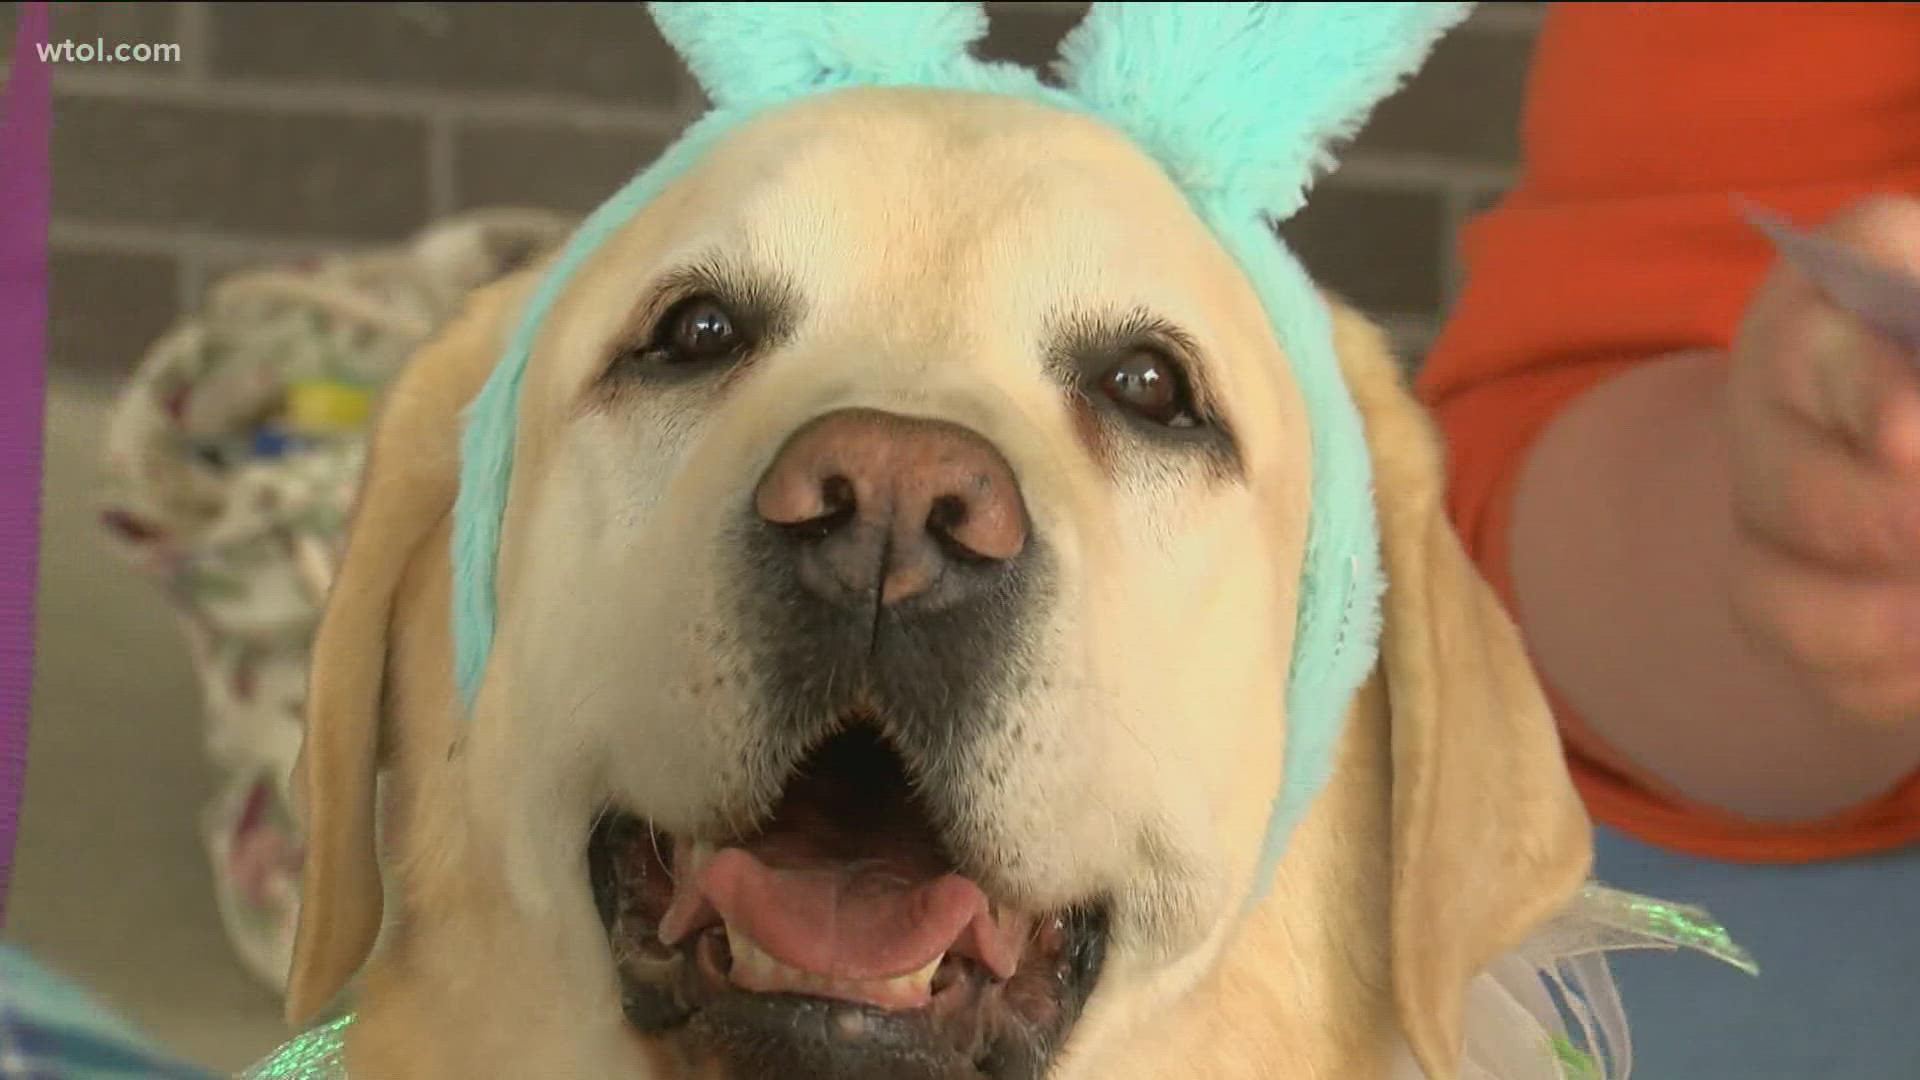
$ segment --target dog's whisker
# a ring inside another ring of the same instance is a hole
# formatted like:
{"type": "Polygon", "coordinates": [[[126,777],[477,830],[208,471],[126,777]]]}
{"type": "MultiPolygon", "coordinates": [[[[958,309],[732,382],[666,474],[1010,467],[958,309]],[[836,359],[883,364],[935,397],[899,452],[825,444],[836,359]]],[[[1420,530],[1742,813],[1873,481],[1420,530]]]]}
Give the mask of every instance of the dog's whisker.
{"type": "Polygon", "coordinates": [[[675,867],[672,860],[663,854],[660,849],[658,829],[649,819],[647,826],[650,842],[654,856],[666,870],[668,882],[676,882],[675,867]]]}
{"type": "Polygon", "coordinates": [[[598,831],[614,813],[614,806],[611,799],[603,800],[600,808],[595,815],[589,829],[589,833],[598,831]]]}
{"type": "Polygon", "coordinates": [[[598,697],[612,686],[613,678],[609,677],[597,683],[585,693],[575,700],[574,704],[563,713],[562,726],[571,726],[578,718],[580,713],[598,697]]]}
{"type": "Polygon", "coordinates": [[[1153,759],[1155,766],[1161,765],[1158,753],[1148,741],[1122,716],[1115,715],[1114,722],[1119,729],[1133,740],[1140,749],[1153,759]]]}

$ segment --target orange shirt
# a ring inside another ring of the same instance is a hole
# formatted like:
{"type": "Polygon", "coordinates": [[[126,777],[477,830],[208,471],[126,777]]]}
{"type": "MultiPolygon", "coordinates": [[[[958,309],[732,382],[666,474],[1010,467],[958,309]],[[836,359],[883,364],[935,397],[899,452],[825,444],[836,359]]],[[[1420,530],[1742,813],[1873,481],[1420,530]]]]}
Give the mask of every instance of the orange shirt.
{"type": "MultiPolygon", "coordinates": [[[[1462,235],[1467,283],[1416,384],[1448,438],[1453,521],[1485,574],[1512,605],[1507,538],[1515,478],[1533,440],[1560,409],[1601,380],[1664,352],[1727,345],[1749,294],[1772,263],[1770,247],[1736,214],[1730,197],[1740,193],[1804,223],[1820,220],[1863,196],[1878,192],[1920,193],[1920,5],[1896,3],[1556,3],[1549,8],[1534,57],[1523,129],[1524,161],[1515,189],[1462,235]]],[[[1608,752],[1556,696],[1575,779],[1596,819],[1664,847],[1742,861],[1802,861],[1872,851],[1920,839],[1920,775],[1875,801],[1825,821],[1788,826],[1761,825],[1659,793],[1597,763],[1608,752]]]]}

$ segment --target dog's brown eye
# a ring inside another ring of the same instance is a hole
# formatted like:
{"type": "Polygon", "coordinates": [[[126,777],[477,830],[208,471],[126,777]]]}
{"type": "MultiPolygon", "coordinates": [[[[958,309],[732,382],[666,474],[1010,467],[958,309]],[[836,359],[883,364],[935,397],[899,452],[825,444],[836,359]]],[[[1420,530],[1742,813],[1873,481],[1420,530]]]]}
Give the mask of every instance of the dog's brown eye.
{"type": "Polygon", "coordinates": [[[684,302],[672,310],[663,322],[657,348],[661,358],[669,363],[697,363],[721,360],[737,355],[744,343],[733,316],[719,302],[705,298],[696,298],[684,302]]]}
{"type": "Polygon", "coordinates": [[[1192,427],[1198,424],[1184,374],[1176,364],[1159,352],[1137,348],[1108,370],[1101,380],[1101,389],[1111,401],[1144,420],[1167,427],[1192,427]]]}

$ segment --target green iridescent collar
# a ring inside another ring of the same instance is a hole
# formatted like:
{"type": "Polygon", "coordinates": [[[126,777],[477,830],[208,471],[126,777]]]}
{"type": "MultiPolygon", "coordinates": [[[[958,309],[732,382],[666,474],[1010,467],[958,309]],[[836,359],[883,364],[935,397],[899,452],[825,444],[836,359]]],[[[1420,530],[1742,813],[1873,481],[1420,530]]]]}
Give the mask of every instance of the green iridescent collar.
{"type": "MultiPolygon", "coordinates": [[[[1631,1072],[1624,1010],[1604,959],[1607,954],[1636,949],[1684,950],[1702,954],[1752,975],[1759,971],[1751,958],[1707,912],[1589,882],[1566,909],[1478,977],[1475,999],[1485,1007],[1469,1017],[1463,1046],[1466,1074],[1498,1080],[1621,1080],[1631,1072]],[[1570,1025],[1565,1005],[1577,1022],[1570,1025]]],[[[349,1013],[304,1033],[243,1074],[237,1080],[347,1080],[343,1039],[355,1017],[349,1013]]],[[[1403,1054],[1394,1080],[1418,1080],[1419,1068],[1403,1054]]]]}
{"type": "Polygon", "coordinates": [[[348,1075],[344,1060],[344,1041],[346,1031],[354,1019],[353,1014],[347,1014],[305,1032],[283,1045],[266,1058],[240,1075],[238,1080],[346,1080],[348,1075]]]}

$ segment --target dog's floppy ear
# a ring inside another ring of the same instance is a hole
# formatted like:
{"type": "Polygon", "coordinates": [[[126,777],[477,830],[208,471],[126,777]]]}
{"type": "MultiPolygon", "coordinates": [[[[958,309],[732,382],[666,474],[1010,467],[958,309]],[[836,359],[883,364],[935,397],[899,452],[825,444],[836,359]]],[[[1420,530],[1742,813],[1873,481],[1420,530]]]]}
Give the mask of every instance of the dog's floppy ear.
{"type": "Polygon", "coordinates": [[[1407,391],[1381,334],[1358,316],[1336,306],[1335,339],[1343,371],[1363,415],[1374,469],[1386,580],[1380,661],[1391,731],[1393,880],[1391,904],[1395,998],[1402,1028],[1418,1063],[1435,1080],[1458,1076],[1466,986],[1486,965],[1572,900],[1591,870],[1591,826],[1569,778],[1555,726],[1517,628],[1465,551],[1444,511],[1443,450],[1427,415],[1407,391]]]}
{"type": "Polygon", "coordinates": [[[311,652],[305,737],[292,783],[306,842],[300,915],[287,993],[287,1018],[296,1025],[307,1022],[339,993],[369,955],[381,926],[383,897],[376,845],[376,778],[379,771],[390,630],[397,591],[422,542],[449,514],[458,488],[460,418],[499,356],[505,312],[517,294],[514,277],[477,290],[468,307],[416,353],[386,393],[373,432],[342,559],[311,652]]]}

